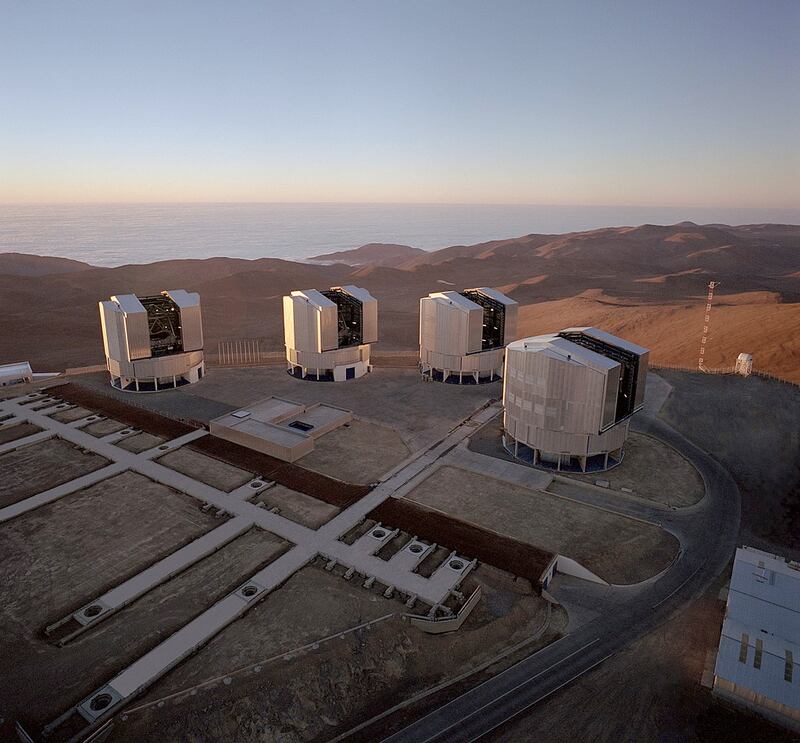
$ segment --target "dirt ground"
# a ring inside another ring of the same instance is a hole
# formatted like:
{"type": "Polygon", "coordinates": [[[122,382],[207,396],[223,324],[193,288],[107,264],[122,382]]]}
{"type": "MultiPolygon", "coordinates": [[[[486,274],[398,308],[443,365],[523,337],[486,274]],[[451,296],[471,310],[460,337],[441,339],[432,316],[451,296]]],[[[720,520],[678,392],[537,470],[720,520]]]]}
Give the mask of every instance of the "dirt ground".
{"type": "MultiPolygon", "coordinates": [[[[239,368],[209,367],[208,374],[198,383],[155,395],[140,395],[135,404],[180,419],[204,421],[250,404],[271,395],[306,404],[322,402],[351,410],[356,418],[393,428],[412,452],[437,442],[466,417],[491,399],[502,396],[502,386],[500,382],[483,385],[453,385],[424,383],[417,369],[379,368],[361,378],[342,383],[333,383],[299,380],[288,375],[282,365],[239,368]]],[[[82,385],[93,395],[112,394],[103,375],[85,375],[76,379],[76,385],[82,385]]],[[[104,414],[123,420],[129,420],[109,409],[104,414]]],[[[115,397],[124,398],[124,393],[115,393],[115,397]]]]}
{"type": "Polygon", "coordinates": [[[278,483],[295,491],[301,492],[340,508],[348,506],[365,496],[371,489],[367,486],[348,483],[305,468],[296,463],[290,463],[255,450],[214,436],[204,436],[188,444],[188,448],[246,471],[255,473],[262,479],[278,483]]]}
{"type": "MultiPolygon", "coordinates": [[[[556,743],[591,739],[603,743],[653,740],[681,742],[726,743],[733,741],[784,743],[797,740],[797,736],[716,698],[700,682],[708,649],[717,647],[725,605],[716,598],[729,576],[724,574],[708,592],[669,622],[501,730],[495,738],[500,743],[547,740],[556,743]]],[[[758,379],[659,371],[675,389],[659,415],[722,462],[736,478],[742,497],[742,521],[739,541],[795,558],[800,557],[800,523],[797,519],[800,446],[800,390],[779,382],[758,379]]]]}
{"type": "Polygon", "coordinates": [[[20,423],[2,430],[0,430],[0,444],[5,444],[39,432],[43,429],[31,423],[20,423]]]}
{"type": "Polygon", "coordinates": [[[377,481],[379,477],[407,458],[410,452],[400,436],[396,431],[388,427],[360,420],[353,420],[348,424],[324,435],[314,442],[314,450],[297,462],[301,465],[344,481],[361,484],[367,484],[377,481]]]}
{"type": "Polygon", "coordinates": [[[636,496],[675,507],[683,507],[692,505],[702,499],[704,492],[702,478],[692,465],[672,448],[651,437],[631,432],[625,444],[623,460],[621,464],[606,472],[583,475],[569,474],[565,476],[584,482],[594,483],[598,479],[608,480],[611,490],[631,489],[636,496]]]}
{"type": "MultiPolygon", "coordinates": [[[[203,520],[199,525],[180,517],[181,508],[159,508],[151,498],[149,507],[113,520],[130,501],[130,493],[123,493],[99,513],[92,507],[92,517],[106,516],[95,522],[90,543],[86,538],[88,530],[79,517],[81,510],[73,502],[70,514],[60,509],[64,527],[56,530],[53,518],[33,524],[30,519],[4,527],[14,543],[13,581],[0,584],[0,703],[8,726],[0,725],[0,740],[12,740],[11,721],[19,717],[35,730],[107,680],[236,587],[287,548],[286,543],[262,530],[253,529],[151,592],[61,649],[45,641],[42,628],[118,582],[148,565],[219,521],[199,513],[191,516],[203,520]]],[[[170,502],[173,494],[164,489],[160,496],[170,502]]]]}
{"type": "Polygon", "coordinates": [[[675,388],[659,415],[664,420],[714,456],[731,472],[740,489],[742,500],[740,542],[794,559],[800,559],[800,387],[766,379],[663,371],[659,373],[675,388]]]}
{"type": "Polygon", "coordinates": [[[163,443],[166,439],[147,433],[144,432],[127,437],[115,445],[132,453],[140,453],[153,448],[163,443]]]}
{"type": "Polygon", "coordinates": [[[107,419],[95,422],[81,428],[82,431],[98,438],[121,431],[129,427],[124,424],[113,419],[107,419]]]}
{"type": "Polygon", "coordinates": [[[79,448],[68,442],[57,437],[0,455],[0,506],[8,505],[35,494],[45,491],[76,478],[102,468],[110,463],[103,457],[93,453],[83,453],[79,448]]]}
{"type": "Polygon", "coordinates": [[[82,406],[104,416],[126,422],[131,427],[163,438],[175,438],[194,430],[199,426],[180,421],[180,416],[170,415],[160,415],[147,409],[149,399],[157,405],[162,395],[169,396],[169,391],[153,395],[142,395],[138,396],[116,390],[109,386],[106,374],[90,375],[72,377],[70,382],[52,387],[49,391],[55,396],[73,404],[82,406]],[[102,379],[99,389],[96,384],[102,379]]]}
{"type": "Polygon", "coordinates": [[[546,493],[514,485],[454,467],[446,466],[440,468],[404,497],[493,530],[527,542],[547,551],[571,557],[610,583],[625,584],[642,581],[658,573],[668,565],[678,550],[678,542],[674,537],[657,527],[546,493]]]}
{"type": "Polygon", "coordinates": [[[229,492],[245,484],[254,478],[253,474],[185,447],[181,447],[159,458],[157,462],[165,466],[225,492],[229,492]]]}
{"type": "Polygon", "coordinates": [[[639,743],[643,741],[722,743],[788,743],[797,737],[747,712],[742,711],[713,697],[710,690],[700,684],[708,649],[717,647],[725,605],[716,599],[722,580],[704,596],[691,604],[688,609],[591,672],[499,730],[491,738],[497,743],[524,743],[538,741],[553,743],[573,743],[577,741],[595,741],[599,743],[639,743]]]}
{"type": "Polygon", "coordinates": [[[88,417],[94,414],[91,410],[80,406],[76,406],[53,414],[50,417],[54,420],[64,423],[68,423],[88,417]]]}
{"type": "Polygon", "coordinates": [[[281,515],[295,522],[313,529],[317,529],[339,513],[341,509],[305,494],[294,491],[280,484],[275,484],[255,498],[253,502],[264,502],[268,508],[278,507],[281,515]]]}
{"type": "MultiPolygon", "coordinates": [[[[394,704],[499,654],[502,650],[531,636],[547,620],[546,601],[514,590],[511,581],[484,567],[474,574],[483,587],[483,598],[459,633],[435,636],[423,634],[400,619],[403,604],[310,565],[221,633],[211,643],[159,682],[139,703],[151,702],[217,677],[217,682],[171,701],[130,712],[111,737],[112,741],[186,740],[288,741],[327,740],[394,704]],[[366,629],[346,632],[357,625],[391,614],[395,615],[366,629]],[[268,660],[293,649],[292,657],[268,660]]],[[[553,640],[564,625],[563,612],[556,610],[551,618],[551,630],[539,642],[541,646],[553,640]]]]}

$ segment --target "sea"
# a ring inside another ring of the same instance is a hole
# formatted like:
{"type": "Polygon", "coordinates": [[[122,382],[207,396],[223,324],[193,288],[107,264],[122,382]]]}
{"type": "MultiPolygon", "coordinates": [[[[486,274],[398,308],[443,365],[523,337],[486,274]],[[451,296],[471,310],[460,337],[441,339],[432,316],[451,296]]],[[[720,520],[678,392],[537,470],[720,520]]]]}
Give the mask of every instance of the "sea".
{"type": "Polygon", "coordinates": [[[218,256],[252,259],[266,257],[302,261],[324,253],[351,249],[373,242],[404,244],[428,250],[522,236],[533,233],[561,233],[607,227],[681,222],[743,224],[770,222],[800,224],[800,209],[701,208],[697,207],[496,205],[454,204],[208,203],[136,204],[0,204],[0,252],[16,252],[63,257],[99,266],[114,266],[171,259],[201,259],[218,256]]]}

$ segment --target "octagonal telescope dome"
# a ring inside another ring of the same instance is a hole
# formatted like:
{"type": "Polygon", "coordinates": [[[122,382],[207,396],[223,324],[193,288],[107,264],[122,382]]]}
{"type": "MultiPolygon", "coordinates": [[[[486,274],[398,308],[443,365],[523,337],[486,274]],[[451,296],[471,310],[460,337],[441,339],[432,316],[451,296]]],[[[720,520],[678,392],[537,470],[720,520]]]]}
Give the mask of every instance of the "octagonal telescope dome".
{"type": "Polygon", "coordinates": [[[518,303],[488,286],[460,291],[434,292],[420,299],[420,370],[426,378],[437,381],[462,384],[474,384],[492,381],[502,376],[505,346],[516,337],[518,303]]]}
{"type": "Polygon", "coordinates": [[[342,381],[360,377],[371,371],[370,360],[371,344],[378,341],[378,302],[367,290],[351,285],[320,291],[313,289],[293,291],[283,298],[283,308],[287,367],[290,374],[299,378],[321,381],[342,381]]]}
{"type": "Polygon", "coordinates": [[[155,392],[197,382],[204,375],[203,334],[199,294],[180,289],[164,291],[157,295],[139,297],[135,294],[115,295],[108,300],[99,302],[99,307],[106,362],[112,385],[124,391],[155,392]]]}
{"type": "Polygon", "coordinates": [[[649,350],[592,327],[575,327],[557,333],[521,339],[510,344],[506,350],[503,397],[504,415],[503,446],[516,457],[534,466],[561,471],[593,472],[607,469],[621,462],[631,416],[643,407],[649,356],[649,350]]]}

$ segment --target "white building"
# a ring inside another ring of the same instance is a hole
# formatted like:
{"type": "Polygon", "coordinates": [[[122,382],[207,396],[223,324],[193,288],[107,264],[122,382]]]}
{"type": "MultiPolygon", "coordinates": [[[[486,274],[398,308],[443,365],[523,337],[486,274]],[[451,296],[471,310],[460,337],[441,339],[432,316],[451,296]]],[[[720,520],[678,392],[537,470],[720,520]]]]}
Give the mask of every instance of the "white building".
{"type": "Polygon", "coordinates": [[[499,292],[486,287],[457,291],[434,292],[420,299],[420,363],[422,374],[437,381],[466,382],[475,383],[493,380],[502,375],[505,346],[516,338],[518,303],[499,292]]]}
{"type": "Polygon", "coordinates": [[[735,373],[748,378],[752,373],[753,365],[753,359],[752,355],[745,353],[740,353],[737,358],[735,365],[735,373]]]}
{"type": "Polygon", "coordinates": [[[202,321],[199,295],[181,290],[169,290],[155,296],[138,297],[133,294],[112,296],[109,301],[100,301],[99,306],[107,366],[113,386],[126,391],[157,391],[195,382],[202,378],[204,369],[202,321]]]}
{"type": "Polygon", "coordinates": [[[292,375],[306,379],[341,381],[360,377],[370,371],[370,345],[378,340],[378,315],[377,300],[365,289],[350,285],[322,291],[312,289],[292,292],[283,298],[285,340],[288,369],[292,375]]]}
{"type": "Polygon", "coordinates": [[[737,548],[727,601],[727,605],[714,672],[714,693],[748,707],[761,714],[789,727],[800,730],[800,589],[800,564],[751,547],[737,548]]]}
{"type": "Polygon", "coordinates": [[[212,435],[289,462],[293,462],[312,452],[317,438],[351,421],[353,416],[350,411],[323,403],[305,405],[273,396],[210,421],[209,428],[212,435]]]}
{"type": "Polygon", "coordinates": [[[33,374],[29,362],[20,362],[0,365],[0,387],[18,384],[29,383],[33,381],[33,374]]]}
{"type": "Polygon", "coordinates": [[[620,462],[628,432],[630,416],[643,407],[649,356],[648,350],[595,328],[568,328],[558,333],[517,340],[506,348],[503,397],[504,411],[504,444],[511,453],[535,466],[568,471],[601,471],[620,462]]]}

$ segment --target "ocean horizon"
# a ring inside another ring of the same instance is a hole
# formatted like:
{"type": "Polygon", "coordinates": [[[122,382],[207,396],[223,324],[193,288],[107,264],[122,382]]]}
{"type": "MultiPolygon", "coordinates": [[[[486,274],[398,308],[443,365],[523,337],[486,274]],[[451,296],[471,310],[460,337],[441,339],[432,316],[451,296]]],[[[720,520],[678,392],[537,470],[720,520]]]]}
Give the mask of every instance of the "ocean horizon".
{"type": "Polygon", "coordinates": [[[638,206],[579,206],[444,204],[220,203],[106,204],[0,204],[0,252],[18,252],[69,258],[104,267],[172,259],[202,259],[219,256],[250,259],[266,257],[302,261],[320,254],[351,249],[374,242],[404,244],[427,250],[517,237],[533,233],[557,234],[601,228],[690,221],[702,224],[800,223],[800,208],[666,207],[638,206]]]}

